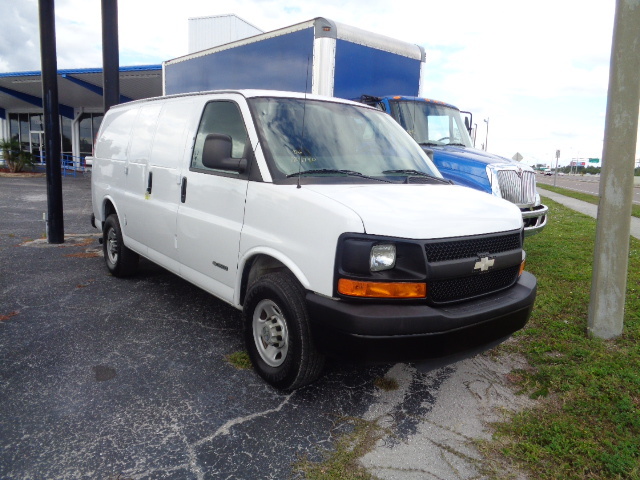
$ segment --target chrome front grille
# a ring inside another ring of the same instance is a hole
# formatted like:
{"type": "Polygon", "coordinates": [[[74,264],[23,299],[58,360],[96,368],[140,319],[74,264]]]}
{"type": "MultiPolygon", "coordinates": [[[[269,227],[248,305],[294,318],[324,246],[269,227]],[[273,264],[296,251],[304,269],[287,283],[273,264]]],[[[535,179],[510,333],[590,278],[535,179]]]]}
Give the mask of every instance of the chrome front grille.
{"type": "Polygon", "coordinates": [[[502,198],[518,205],[530,205],[535,203],[536,195],[536,181],[534,172],[509,169],[497,171],[498,182],[502,198]]]}

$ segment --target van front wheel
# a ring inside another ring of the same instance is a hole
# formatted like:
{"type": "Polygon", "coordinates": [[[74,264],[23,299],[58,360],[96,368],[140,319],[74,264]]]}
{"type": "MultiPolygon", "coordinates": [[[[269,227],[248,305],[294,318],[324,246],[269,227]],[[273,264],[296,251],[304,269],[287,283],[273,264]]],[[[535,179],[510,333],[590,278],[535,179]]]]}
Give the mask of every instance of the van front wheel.
{"type": "Polygon", "coordinates": [[[139,258],[138,254],[132,251],[125,246],[123,240],[119,221],[117,214],[111,214],[106,219],[103,230],[103,250],[105,262],[111,274],[117,277],[123,277],[131,275],[135,272],[138,264],[139,258]]]}
{"type": "Polygon", "coordinates": [[[304,290],[297,280],[288,272],[278,272],[264,275],[252,285],[247,295],[244,307],[245,327],[245,340],[252,363],[260,376],[274,387],[284,390],[293,390],[313,382],[320,374],[324,364],[324,358],[316,349],[311,337],[310,325],[304,298],[304,290]]]}

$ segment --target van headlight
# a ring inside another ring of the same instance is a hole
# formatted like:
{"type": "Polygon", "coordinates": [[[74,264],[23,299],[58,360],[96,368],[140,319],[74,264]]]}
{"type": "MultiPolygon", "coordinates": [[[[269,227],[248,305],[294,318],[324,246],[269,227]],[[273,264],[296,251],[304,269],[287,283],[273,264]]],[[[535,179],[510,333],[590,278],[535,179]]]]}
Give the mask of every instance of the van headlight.
{"type": "Polygon", "coordinates": [[[424,246],[420,243],[411,240],[365,234],[345,233],[338,239],[334,283],[334,292],[339,296],[378,299],[413,299],[426,298],[426,260],[424,246]]]}
{"type": "Polygon", "coordinates": [[[395,267],[396,261],[396,246],[393,244],[380,244],[372,246],[370,254],[370,270],[373,272],[377,272],[391,269],[395,267]]]}

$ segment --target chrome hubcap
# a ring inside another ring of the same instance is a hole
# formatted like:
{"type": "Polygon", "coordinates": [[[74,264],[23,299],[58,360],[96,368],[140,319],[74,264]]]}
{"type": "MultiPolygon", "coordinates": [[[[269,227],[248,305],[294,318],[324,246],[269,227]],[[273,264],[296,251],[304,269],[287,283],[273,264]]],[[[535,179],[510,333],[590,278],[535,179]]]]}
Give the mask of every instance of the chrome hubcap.
{"type": "Polygon", "coordinates": [[[114,229],[110,229],[107,234],[107,238],[106,247],[108,258],[111,263],[116,264],[118,260],[118,242],[116,233],[114,229]]]}
{"type": "Polygon", "coordinates": [[[274,367],[280,366],[286,358],[288,347],[288,332],[286,322],[280,309],[276,303],[267,299],[259,302],[254,311],[253,318],[253,336],[258,352],[267,365],[274,367]]]}

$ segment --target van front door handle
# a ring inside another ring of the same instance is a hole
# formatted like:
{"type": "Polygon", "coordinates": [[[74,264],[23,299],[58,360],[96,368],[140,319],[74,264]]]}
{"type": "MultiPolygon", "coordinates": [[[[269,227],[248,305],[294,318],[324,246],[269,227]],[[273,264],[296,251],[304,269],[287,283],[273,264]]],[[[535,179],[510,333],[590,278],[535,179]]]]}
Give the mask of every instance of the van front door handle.
{"type": "Polygon", "coordinates": [[[188,178],[184,177],[182,178],[181,189],[181,202],[184,203],[185,203],[186,199],[187,179],[188,178]]]}

